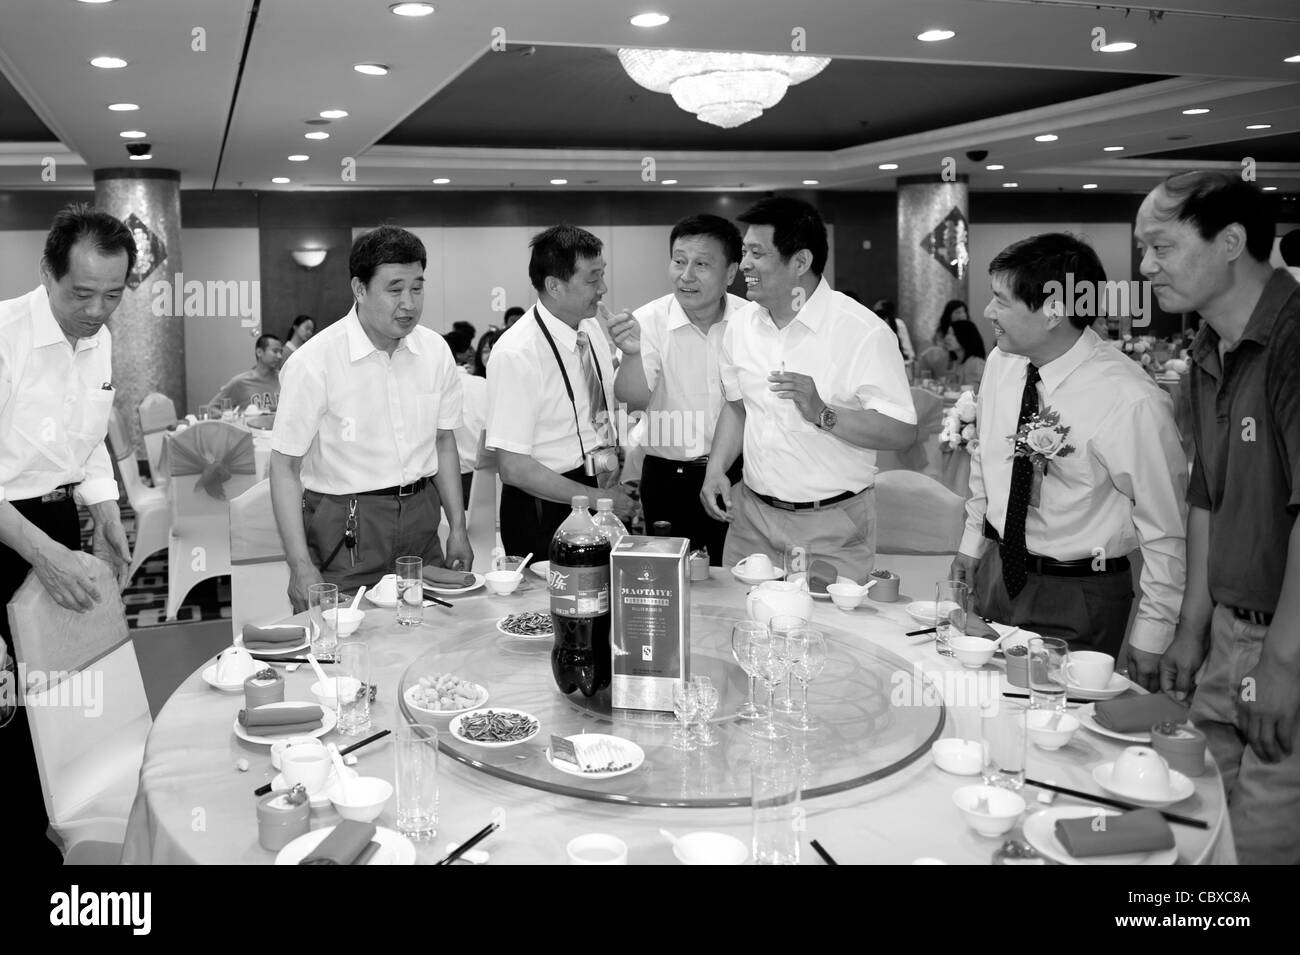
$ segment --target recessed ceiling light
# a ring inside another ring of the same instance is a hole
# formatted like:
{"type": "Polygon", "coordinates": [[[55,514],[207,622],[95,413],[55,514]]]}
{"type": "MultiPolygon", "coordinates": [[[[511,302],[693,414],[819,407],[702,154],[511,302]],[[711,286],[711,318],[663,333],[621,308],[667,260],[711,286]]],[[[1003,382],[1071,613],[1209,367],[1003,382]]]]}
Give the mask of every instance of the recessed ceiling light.
{"type": "Polygon", "coordinates": [[[326,119],[338,119],[345,118],[349,115],[347,111],[339,109],[332,109],[319,112],[320,117],[326,119]]]}
{"type": "Polygon", "coordinates": [[[1124,41],[1118,41],[1105,44],[1099,48],[1099,51],[1105,53],[1118,53],[1131,51],[1137,47],[1136,42],[1124,41]]]}
{"type": "Polygon", "coordinates": [[[135,130],[127,130],[119,133],[120,137],[126,139],[139,139],[146,138],[147,134],[143,131],[135,130]]]}
{"type": "Polygon", "coordinates": [[[109,111],[119,111],[123,112],[130,111],[135,111],[139,109],[139,105],[132,103],[115,103],[108,106],[109,111]]]}
{"type": "Polygon", "coordinates": [[[1103,147],[1103,151],[1114,152],[1122,151],[1126,148],[1123,146],[1113,145],[1109,146],[1103,147]]]}
{"type": "Polygon", "coordinates": [[[288,160],[294,162],[301,162],[308,161],[310,157],[305,154],[294,154],[287,157],[288,160]]]}
{"type": "Polygon", "coordinates": [[[390,5],[389,9],[393,14],[406,17],[424,17],[434,13],[435,9],[432,4],[419,2],[402,2],[390,5]]]}
{"type": "Polygon", "coordinates": [[[1041,134],[1034,137],[1035,142],[1055,142],[1060,138],[1057,134],[1041,134]]]}
{"type": "Polygon", "coordinates": [[[1263,130],[1272,128],[1271,124],[1252,124],[1245,127],[1248,130],[1263,130]]]}
{"type": "Polygon", "coordinates": [[[148,153],[140,155],[132,155],[128,158],[133,161],[142,161],[149,160],[153,158],[151,153],[148,153]]]}
{"type": "Polygon", "coordinates": [[[550,179],[550,184],[555,185],[567,185],[569,180],[561,178],[550,179]]]}
{"type": "Polygon", "coordinates": [[[1098,188],[1098,183],[1086,183],[1082,185],[1082,189],[1089,190],[1098,188]]]}
{"type": "Polygon", "coordinates": [[[365,75],[376,76],[383,76],[388,74],[389,69],[386,65],[370,63],[360,63],[353,66],[355,71],[365,75]]]}
{"type": "Polygon", "coordinates": [[[1300,54],[1299,54],[1284,58],[1284,62],[1291,63],[1300,63],[1300,54]]]}
{"type": "Polygon", "coordinates": [[[328,132],[320,131],[315,131],[304,134],[305,138],[316,140],[321,140],[328,139],[330,135],[328,132]]]}
{"type": "Polygon", "coordinates": [[[899,165],[896,163],[883,163],[878,165],[878,169],[885,171],[895,170],[899,168],[899,165]]]}
{"type": "Polygon", "coordinates": [[[666,15],[658,13],[643,13],[632,17],[629,21],[631,25],[644,28],[655,27],[663,25],[670,21],[670,17],[666,15]]]}
{"type": "Polygon", "coordinates": [[[1274,186],[1265,186],[1267,187],[1262,187],[1262,191],[1276,191],[1278,187],[1274,186]]]}
{"type": "Polygon", "coordinates": [[[674,185],[678,184],[678,179],[666,179],[662,181],[661,185],[674,185]]]}
{"type": "Polygon", "coordinates": [[[955,31],[944,29],[931,29],[917,35],[917,39],[924,42],[935,42],[949,39],[955,36],[955,31]]]}
{"type": "Polygon", "coordinates": [[[118,69],[126,67],[129,63],[125,60],[117,57],[105,56],[101,56],[93,58],[89,61],[92,66],[103,69],[118,69]]]}
{"type": "Polygon", "coordinates": [[[445,177],[431,179],[431,183],[440,185],[449,184],[451,180],[445,177]]]}
{"type": "Polygon", "coordinates": [[[1005,169],[1004,164],[989,164],[985,167],[987,171],[999,171],[1005,169]]]}
{"type": "Polygon", "coordinates": [[[815,186],[820,184],[820,180],[814,179],[803,179],[802,184],[806,186],[815,186]]]}
{"type": "Polygon", "coordinates": [[[1002,185],[1003,188],[1017,188],[1019,184],[1016,182],[1004,182],[1002,185]]]}
{"type": "Polygon", "coordinates": [[[78,2],[90,4],[100,4],[105,3],[112,2],[112,0],[78,0],[78,2]]]}
{"type": "Polygon", "coordinates": [[[287,177],[273,177],[271,182],[277,184],[288,184],[292,181],[287,177]]]}
{"type": "Polygon", "coordinates": [[[1182,115],[1201,115],[1210,112],[1210,108],[1190,108],[1182,111],[1182,115]]]}

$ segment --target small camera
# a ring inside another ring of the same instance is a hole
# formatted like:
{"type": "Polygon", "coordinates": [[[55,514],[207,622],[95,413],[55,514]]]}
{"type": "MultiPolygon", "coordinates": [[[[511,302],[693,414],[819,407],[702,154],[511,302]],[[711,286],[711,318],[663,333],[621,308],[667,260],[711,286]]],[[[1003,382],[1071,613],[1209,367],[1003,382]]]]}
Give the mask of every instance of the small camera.
{"type": "Polygon", "coordinates": [[[585,476],[594,477],[604,473],[616,471],[619,466],[617,450],[613,448],[605,447],[591,450],[584,455],[583,466],[585,476]]]}
{"type": "Polygon", "coordinates": [[[151,154],[151,144],[140,142],[132,142],[125,145],[129,155],[134,156],[145,156],[151,154]]]}
{"type": "Polygon", "coordinates": [[[987,158],[989,154],[989,151],[985,149],[980,149],[976,150],[968,150],[965,154],[968,159],[974,162],[980,162],[987,158]]]}

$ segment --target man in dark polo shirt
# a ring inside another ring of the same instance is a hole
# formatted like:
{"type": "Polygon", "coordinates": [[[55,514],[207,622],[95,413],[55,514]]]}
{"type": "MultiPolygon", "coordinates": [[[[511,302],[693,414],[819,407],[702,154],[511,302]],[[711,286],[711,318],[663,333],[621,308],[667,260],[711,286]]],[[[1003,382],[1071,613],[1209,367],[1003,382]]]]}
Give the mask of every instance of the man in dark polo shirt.
{"type": "Polygon", "coordinates": [[[1135,234],[1143,254],[1141,269],[1164,311],[1199,313],[1204,321],[1191,350],[1190,394],[1196,454],[1188,494],[1187,580],[1176,637],[1161,659],[1161,687],[1176,699],[1186,699],[1199,675],[1189,715],[1207,737],[1223,776],[1239,861],[1260,864],[1300,864],[1300,752],[1296,737],[1300,697],[1300,441],[1300,285],[1285,271],[1268,265],[1276,221],[1270,201],[1256,186],[1218,173],[1187,172],[1170,177],[1148,195],[1137,216],[1135,234]]]}

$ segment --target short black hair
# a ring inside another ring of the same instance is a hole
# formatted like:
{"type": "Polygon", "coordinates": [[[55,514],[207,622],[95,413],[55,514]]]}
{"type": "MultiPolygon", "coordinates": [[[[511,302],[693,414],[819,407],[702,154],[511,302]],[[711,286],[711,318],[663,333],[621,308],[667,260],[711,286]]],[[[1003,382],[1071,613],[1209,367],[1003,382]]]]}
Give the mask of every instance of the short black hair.
{"type": "Polygon", "coordinates": [[[475,326],[467,321],[462,320],[453,322],[452,329],[463,333],[472,341],[476,337],[477,333],[475,326]]]}
{"type": "MultiPolygon", "coordinates": [[[[482,335],[475,349],[475,361],[474,374],[479,377],[486,377],[486,364],[483,359],[483,352],[486,347],[494,346],[504,331],[492,329],[482,335]]],[[[521,309],[520,314],[523,314],[521,309]]]]}
{"type": "Polygon", "coordinates": [[[1220,172],[1190,171],[1170,175],[1161,184],[1169,201],[1153,203],[1156,217],[1161,220],[1176,219],[1194,226],[1203,240],[1212,241],[1228,224],[1239,223],[1246,232],[1246,248],[1253,258],[1266,263],[1271,255],[1276,226],[1276,211],[1273,202],[1256,184],[1220,172]]]}
{"type": "Polygon", "coordinates": [[[453,328],[452,330],[444,334],[444,338],[454,356],[459,356],[465,352],[472,349],[473,342],[473,338],[462,329],[453,328]]]}
{"type": "Polygon", "coordinates": [[[603,247],[601,240],[588,231],[576,226],[562,224],[551,227],[536,235],[530,241],[529,279],[534,288],[540,293],[545,292],[545,278],[553,276],[564,282],[568,282],[576,271],[578,258],[593,259],[601,254],[603,247]]]}
{"type": "Polygon", "coordinates": [[[877,316],[887,320],[897,318],[897,311],[895,303],[891,300],[887,299],[881,299],[873,305],[872,310],[877,316]]]}
{"type": "Polygon", "coordinates": [[[965,353],[967,358],[975,357],[982,359],[986,358],[986,349],[981,335],[975,323],[967,320],[958,320],[951,323],[950,330],[965,353]]]}
{"type": "Polygon", "coordinates": [[[260,351],[268,347],[272,341],[283,343],[283,341],[278,335],[269,334],[263,334],[257,338],[255,345],[255,351],[260,351]]]}
{"type": "Polygon", "coordinates": [[[137,254],[135,242],[131,233],[120,220],[106,213],[98,211],[89,203],[73,203],[60,210],[55,216],[45,241],[43,257],[55,281],[60,280],[68,273],[71,248],[81,239],[89,238],[98,252],[107,257],[120,252],[127,252],[127,264],[124,279],[134,270],[137,254]]]}
{"type": "Polygon", "coordinates": [[[969,309],[965,301],[953,299],[948,301],[945,305],[940,319],[938,325],[938,331],[941,333],[946,333],[952,325],[953,320],[952,316],[958,308],[966,310],[969,316],[969,309]]]}
{"type": "MultiPolygon", "coordinates": [[[[995,256],[989,266],[990,275],[1004,274],[1010,293],[1031,311],[1038,311],[1049,298],[1048,285],[1054,282],[1064,288],[1070,284],[1068,276],[1072,274],[1075,288],[1091,282],[1099,297],[1106,279],[1104,268],[1093,247],[1077,237],[1067,233],[1044,233],[1014,243],[995,256]]],[[[1087,328],[1095,321],[1096,315],[1083,316],[1075,314],[1072,301],[1063,303],[1072,325],[1079,329],[1087,328]]]]}
{"type": "Polygon", "coordinates": [[[676,223],[671,232],[669,239],[669,248],[670,254],[677,240],[684,237],[705,236],[717,240],[721,245],[728,265],[739,263],[743,255],[741,234],[733,223],[726,219],[712,214],[700,214],[685,217],[676,223]]]}
{"type": "Polygon", "coordinates": [[[387,264],[403,265],[418,261],[423,269],[427,267],[427,255],[425,247],[419,238],[407,230],[395,226],[385,225],[359,236],[353,243],[349,258],[349,276],[360,280],[367,286],[380,266],[387,264]]]}
{"type": "Polygon", "coordinates": [[[1279,243],[1279,252],[1285,263],[1289,266],[1300,266],[1300,228],[1292,230],[1282,237],[1279,243]]]}
{"type": "Polygon", "coordinates": [[[290,333],[296,332],[299,327],[306,322],[311,321],[314,325],[314,320],[311,316],[304,314],[300,314],[294,318],[291,324],[290,333]]]}
{"type": "Polygon", "coordinates": [[[773,243],[784,261],[802,249],[808,249],[812,255],[811,272],[820,278],[824,271],[828,256],[828,239],[825,224],[816,208],[805,201],[791,197],[769,197],[761,200],[737,218],[748,225],[773,226],[773,243]]]}
{"type": "Polygon", "coordinates": [[[524,308],[517,306],[512,306],[507,308],[504,314],[504,321],[508,323],[515,318],[521,317],[525,312],[524,308]]]}

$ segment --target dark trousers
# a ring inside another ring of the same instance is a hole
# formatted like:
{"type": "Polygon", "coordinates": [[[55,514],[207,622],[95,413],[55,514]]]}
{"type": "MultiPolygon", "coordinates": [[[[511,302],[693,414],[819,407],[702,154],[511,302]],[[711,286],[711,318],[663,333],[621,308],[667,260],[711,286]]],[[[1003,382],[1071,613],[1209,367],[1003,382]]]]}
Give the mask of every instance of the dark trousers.
{"type": "MultiPolygon", "coordinates": [[[[559,526],[572,511],[571,503],[545,501],[511,485],[503,484],[499,512],[500,532],[504,548],[509,556],[523,557],[532,552],[534,561],[548,560],[551,541],[559,526]]],[[[586,475],[580,466],[562,476],[593,488],[597,488],[597,479],[586,475]]],[[[590,502],[594,507],[596,494],[590,502]]]]}
{"type": "MultiPolygon", "coordinates": [[[[707,465],[703,463],[675,461],[652,455],[645,455],[640,486],[641,502],[648,531],[657,520],[671,522],[673,536],[690,538],[692,550],[707,548],[712,566],[723,566],[723,546],[729,524],[710,518],[699,499],[707,465]]],[[[743,470],[743,462],[738,458],[727,475],[733,485],[740,480],[743,470]]]]}
{"type": "Polygon", "coordinates": [[[1071,650],[1094,650],[1118,656],[1126,631],[1133,597],[1132,576],[1130,569],[1081,577],[1061,577],[1029,573],[1025,587],[1012,602],[1003,581],[1002,566],[998,545],[990,540],[978,570],[974,595],[976,612],[997,622],[1018,626],[1042,635],[1065,639],[1071,650]]]}
{"type": "MultiPolygon", "coordinates": [[[[0,798],[0,814],[6,821],[0,847],[6,857],[15,863],[62,864],[61,852],[47,837],[48,821],[25,706],[16,706],[7,725],[0,725],[0,766],[5,780],[0,798]]],[[[30,565],[11,549],[0,543],[0,632],[6,644],[8,673],[0,676],[5,683],[0,689],[0,724],[9,712],[5,705],[18,702],[22,691],[16,681],[16,667],[13,643],[6,606],[27,577],[30,565]]],[[[21,514],[57,542],[74,550],[81,550],[80,524],[76,504],[69,500],[42,504],[39,500],[12,502],[21,514]]]]}

